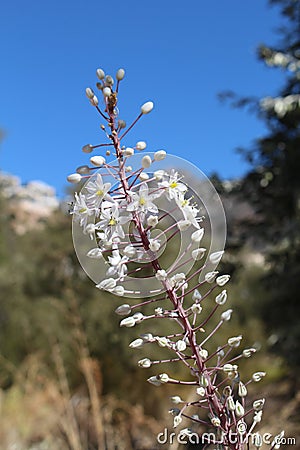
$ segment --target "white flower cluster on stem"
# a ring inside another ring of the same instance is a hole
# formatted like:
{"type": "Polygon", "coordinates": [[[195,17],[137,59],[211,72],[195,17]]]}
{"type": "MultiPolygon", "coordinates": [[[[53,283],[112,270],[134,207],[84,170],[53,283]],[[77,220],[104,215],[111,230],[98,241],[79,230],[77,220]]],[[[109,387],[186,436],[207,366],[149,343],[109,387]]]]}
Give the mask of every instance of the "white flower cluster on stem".
{"type": "MultiPolygon", "coordinates": [[[[107,123],[101,127],[108,138],[108,143],[84,146],[83,151],[87,154],[100,147],[106,147],[106,156],[114,155],[115,161],[110,163],[101,155],[90,157],[91,166],[82,166],[67,178],[72,182],[87,181],[81,192],[75,194],[75,201],[72,213],[85,233],[95,242],[95,247],[88,252],[89,258],[105,260],[106,276],[96,287],[118,296],[127,296],[126,283],[132,274],[142,274],[144,270],[151,271],[156,280],[162,284],[162,294],[133,306],[125,303],[116,308],[116,313],[124,317],[120,323],[120,327],[134,327],[142,322],[155,319],[172,321],[176,330],[171,336],[156,336],[150,333],[143,334],[128,345],[133,349],[141,349],[151,344],[163,347],[171,354],[167,359],[151,361],[147,356],[137,362],[141,368],[148,369],[166,362],[185,365],[193,380],[181,380],[163,372],[149,377],[147,381],[156,386],[167,384],[189,385],[194,389],[196,401],[191,402],[182,400],[178,395],[173,397],[174,403],[183,407],[171,410],[174,416],[174,428],[184,419],[216,429],[215,438],[209,442],[222,449],[243,450],[249,447],[247,438],[261,419],[264,399],[257,400],[249,407],[246,402],[247,392],[250,383],[259,381],[265,376],[265,372],[255,372],[250,380],[242,382],[237,363],[240,358],[247,358],[256,352],[255,348],[246,348],[237,353],[236,349],[240,347],[242,335],[230,337],[224,345],[209,354],[206,347],[220,327],[231,319],[232,309],[221,311],[218,321],[212,330],[206,331],[211,319],[227,301],[227,291],[223,288],[229,280],[229,275],[221,275],[216,271],[207,271],[206,264],[196,263],[206,254],[206,249],[200,246],[204,235],[199,208],[192,197],[182,175],[175,169],[169,172],[162,170],[151,171],[152,164],[163,160],[167,156],[165,150],[159,150],[152,155],[145,155],[141,160],[141,167],[134,171],[128,163],[136,151],[143,151],[147,144],[142,140],[131,147],[123,146],[122,141],[133,126],[141,117],[151,112],[154,105],[150,101],[142,105],[138,116],[129,127],[118,116],[119,112],[117,107],[120,81],[124,79],[125,71],[119,68],[116,76],[117,82],[114,90],[114,78],[97,69],[98,87],[102,94],[104,109],[100,109],[98,99],[91,88],[87,88],[86,93],[91,103],[107,123]],[[183,264],[182,260],[168,268],[161,265],[159,254],[162,243],[160,234],[155,233],[157,225],[169,214],[159,208],[163,198],[170,209],[175,207],[181,213],[181,219],[169,226],[167,244],[179,233],[191,230],[191,241],[181,257],[196,264],[193,274],[186,274],[180,270],[183,264]],[[144,315],[140,310],[144,305],[154,303],[153,315],[144,315]],[[157,305],[168,298],[170,306],[167,310],[157,305]],[[217,289],[214,301],[209,305],[210,294],[217,289]],[[105,183],[106,175],[115,181],[105,183]],[[231,442],[232,433],[236,434],[236,440],[231,442]],[[207,308],[208,313],[205,317],[202,312],[207,308]],[[202,272],[205,276],[200,278],[202,272]]],[[[208,255],[208,262],[217,265],[223,256],[223,249],[208,255]]]]}

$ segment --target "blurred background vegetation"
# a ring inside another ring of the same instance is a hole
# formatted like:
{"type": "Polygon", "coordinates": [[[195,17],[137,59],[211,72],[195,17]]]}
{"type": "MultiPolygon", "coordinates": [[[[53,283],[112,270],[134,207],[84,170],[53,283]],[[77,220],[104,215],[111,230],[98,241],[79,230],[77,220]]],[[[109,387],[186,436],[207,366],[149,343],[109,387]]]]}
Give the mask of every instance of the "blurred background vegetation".
{"type": "MultiPolygon", "coordinates": [[[[156,389],[145,383],[149,373],[137,367],[136,361],[145,355],[128,349],[128,343],[140,333],[150,331],[146,326],[136,329],[119,330],[119,319],[114,312],[120,300],[97,290],[78,264],[72,243],[71,219],[63,207],[54,208],[49,216],[24,209],[25,199],[10,188],[8,179],[3,173],[0,177],[0,343],[0,423],[0,449],[156,449],[155,436],[171,421],[166,420],[166,412],[170,405],[168,398],[173,392],[172,388],[156,389]]],[[[254,141],[252,148],[240,150],[249,163],[249,171],[242,179],[225,181],[214,175],[212,179],[223,200],[228,222],[228,240],[222,270],[233,275],[229,288],[231,304],[235,312],[231,323],[221,331],[220,342],[237,333],[245,334],[245,346],[254,345],[261,350],[253,361],[247,361],[244,370],[249,374],[257,370],[267,370],[268,376],[262,387],[270,397],[266,412],[267,422],[271,427],[279,420],[277,410],[281,411],[281,420],[291,434],[299,433],[299,426],[300,312],[300,2],[291,0],[274,0],[282,9],[283,23],[277,47],[259,46],[257,56],[268,67],[284,71],[286,80],[276,97],[263,98],[241,97],[231,92],[221,93],[221,98],[236,107],[247,107],[264,121],[268,130],[264,136],[254,141]]],[[[164,334],[157,323],[155,333],[164,334]]]]}

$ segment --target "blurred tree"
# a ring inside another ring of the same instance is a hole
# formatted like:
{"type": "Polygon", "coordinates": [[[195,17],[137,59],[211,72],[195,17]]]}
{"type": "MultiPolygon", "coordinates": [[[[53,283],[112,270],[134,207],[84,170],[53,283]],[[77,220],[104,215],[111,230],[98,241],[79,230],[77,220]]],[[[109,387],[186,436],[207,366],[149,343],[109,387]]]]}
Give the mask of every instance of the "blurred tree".
{"type": "Polygon", "coordinates": [[[222,95],[232,99],[233,105],[237,107],[250,106],[265,123],[268,131],[265,136],[254,141],[253,147],[247,150],[240,150],[252,167],[240,185],[239,190],[243,197],[249,199],[254,206],[259,220],[247,225],[247,232],[252,235],[256,244],[265,246],[268,271],[264,278],[266,289],[265,301],[258,305],[267,326],[273,350],[279,353],[295,368],[300,368],[300,329],[299,325],[300,305],[298,297],[300,289],[300,90],[300,2],[296,0],[270,0],[269,3],[278,5],[283,18],[283,26],[278,30],[280,37],[278,45],[271,47],[262,44],[258,49],[258,58],[269,67],[281,69],[284,73],[284,84],[277,96],[258,99],[246,97],[241,98],[230,92],[222,95]]]}

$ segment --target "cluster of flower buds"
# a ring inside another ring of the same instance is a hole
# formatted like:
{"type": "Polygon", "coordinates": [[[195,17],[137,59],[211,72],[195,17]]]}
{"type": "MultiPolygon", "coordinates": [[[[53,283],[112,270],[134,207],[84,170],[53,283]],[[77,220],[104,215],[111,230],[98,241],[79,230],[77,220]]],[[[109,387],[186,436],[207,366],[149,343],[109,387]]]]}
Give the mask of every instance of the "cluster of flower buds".
{"type": "Polygon", "coordinates": [[[231,277],[214,270],[223,256],[223,248],[208,254],[206,248],[201,246],[205,232],[201,225],[200,206],[194,202],[189,187],[179,169],[166,170],[158,165],[168,156],[163,149],[140,157],[138,168],[133,169],[127,162],[146,148],[146,142],[140,141],[131,146],[123,145],[125,136],[141,117],[151,112],[153,108],[153,102],[149,101],[143,104],[137,117],[128,128],[124,120],[119,119],[118,101],[119,85],[126,73],[122,68],[117,71],[115,79],[98,68],[97,73],[97,87],[102,94],[103,110],[99,106],[99,100],[91,88],[86,88],[86,95],[107,124],[100,127],[106,132],[107,142],[95,145],[87,144],[82,149],[84,153],[91,153],[95,148],[106,147],[106,157],[99,155],[90,157],[91,166],[81,166],[67,178],[72,183],[87,181],[80,192],[75,194],[73,217],[85,234],[90,236],[93,245],[86,255],[104,267],[103,278],[96,287],[117,296],[133,296],[131,283],[133,277],[141,287],[139,292],[142,302],[135,304],[124,303],[115,310],[118,315],[125,316],[120,322],[120,327],[134,327],[143,322],[157,319],[173,322],[175,330],[173,334],[165,336],[156,336],[151,333],[142,334],[130,343],[129,347],[138,351],[150,345],[157,345],[165,349],[167,355],[165,359],[152,361],[145,355],[137,362],[141,368],[153,370],[156,365],[171,364],[183,364],[193,379],[186,381],[172,377],[164,372],[150,375],[148,382],[155,386],[166,384],[190,385],[194,389],[195,401],[184,401],[178,396],[173,396],[172,401],[181,407],[172,410],[175,428],[184,420],[216,428],[216,440],[210,444],[218,445],[217,436],[222,436],[224,448],[239,450],[245,449],[246,436],[260,422],[265,399],[255,400],[252,406],[247,405],[248,386],[252,382],[258,382],[265,376],[265,372],[255,372],[250,380],[242,381],[237,362],[241,358],[249,358],[256,350],[249,347],[238,352],[242,339],[240,335],[231,337],[220,347],[213,350],[213,337],[220,328],[231,319],[232,309],[222,310],[229,296],[224,288],[231,277]],[[164,246],[172,245],[174,237],[190,232],[190,239],[180,256],[169,268],[161,264],[160,253],[164,246]],[[146,315],[141,310],[144,305],[153,304],[153,311],[146,315]],[[231,431],[237,432],[238,442],[233,445],[230,441],[231,431]],[[147,290],[142,282],[150,277],[153,288],[147,290]],[[173,210],[177,211],[177,220],[169,220],[173,210]],[[109,163],[107,156],[112,155],[115,159],[109,163]],[[166,309],[159,305],[166,305],[166,299],[169,305],[166,309]],[[185,271],[186,264],[190,264],[189,271],[185,271]],[[201,262],[206,255],[206,263],[201,262]],[[212,316],[219,318],[213,322],[212,316]],[[211,299],[212,291],[216,296],[211,299]]]}

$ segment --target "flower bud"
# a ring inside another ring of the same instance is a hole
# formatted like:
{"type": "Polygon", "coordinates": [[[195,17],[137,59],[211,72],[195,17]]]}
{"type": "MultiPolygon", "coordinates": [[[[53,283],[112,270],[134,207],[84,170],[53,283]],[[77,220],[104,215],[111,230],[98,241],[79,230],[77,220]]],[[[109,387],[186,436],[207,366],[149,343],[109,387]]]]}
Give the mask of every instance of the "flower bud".
{"type": "Polygon", "coordinates": [[[177,224],[178,227],[180,231],[184,231],[188,229],[190,227],[191,223],[189,220],[180,220],[177,224]]]}
{"type": "Polygon", "coordinates": [[[204,228],[201,228],[199,229],[194,232],[193,233],[191,237],[192,241],[199,243],[203,237],[204,233],[204,228]]]}
{"type": "Polygon", "coordinates": [[[139,338],[137,339],[136,339],[129,344],[129,347],[134,349],[137,348],[141,348],[144,344],[144,343],[143,339],[139,338]]]}
{"type": "Polygon", "coordinates": [[[157,378],[161,383],[168,383],[169,381],[169,376],[165,373],[161,373],[163,374],[159,374],[158,373],[157,378]]]}
{"type": "Polygon", "coordinates": [[[206,251],[206,249],[204,248],[198,248],[192,251],[192,257],[194,260],[198,260],[202,259],[206,251]]]}
{"type": "Polygon", "coordinates": [[[253,422],[258,423],[260,423],[262,418],[262,411],[257,411],[259,412],[255,412],[253,420],[253,422]]]}
{"type": "Polygon", "coordinates": [[[114,84],[114,78],[113,80],[112,76],[108,75],[105,77],[105,81],[106,85],[111,86],[114,84]]]}
{"type": "Polygon", "coordinates": [[[103,84],[101,82],[97,82],[96,85],[96,86],[99,90],[103,90],[103,84]]]}
{"type": "Polygon", "coordinates": [[[215,301],[216,303],[220,305],[224,305],[227,299],[227,291],[225,290],[224,289],[221,293],[216,296],[215,301]]]}
{"type": "Polygon", "coordinates": [[[197,301],[201,300],[202,296],[198,289],[195,289],[193,293],[192,298],[193,301],[197,301]]]}
{"type": "Polygon", "coordinates": [[[160,249],[160,245],[159,241],[154,239],[150,239],[149,246],[149,247],[152,252],[156,252],[160,249]]]}
{"type": "Polygon", "coordinates": [[[208,351],[205,349],[200,349],[199,352],[199,356],[200,354],[201,358],[206,359],[208,356],[208,351]]]}
{"type": "Polygon", "coordinates": [[[132,316],[135,321],[137,324],[142,322],[144,319],[144,315],[142,313],[138,312],[136,313],[132,316]]]}
{"type": "Polygon", "coordinates": [[[124,78],[125,74],[125,70],[121,68],[119,69],[118,70],[116,74],[116,78],[119,82],[120,81],[124,78]]]}
{"type": "Polygon", "coordinates": [[[124,120],[120,119],[118,121],[118,126],[120,129],[124,129],[126,126],[126,122],[124,120]]]}
{"type": "Polygon", "coordinates": [[[90,158],[90,162],[95,166],[97,167],[101,167],[105,162],[105,158],[103,156],[99,155],[96,156],[96,155],[90,158]]]}
{"type": "Polygon", "coordinates": [[[184,403],[180,396],[173,396],[172,398],[171,396],[171,401],[175,404],[184,403]]]}
{"type": "Polygon", "coordinates": [[[227,341],[229,346],[235,348],[239,346],[242,339],[242,338],[241,334],[240,336],[233,337],[228,339],[228,341],[227,341]]]}
{"type": "Polygon", "coordinates": [[[150,333],[145,333],[139,336],[146,342],[153,342],[154,339],[152,334],[150,333]]]}
{"type": "Polygon", "coordinates": [[[145,149],[147,145],[145,141],[138,141],[136,144],[135,148],[140,151],[144,150],[145,149]]]}
{"type": "Polygon", "coordinates": [[[251,357],[253,353],[256,353],[256,349],[254,348],[250,348],[248,349],[244,349],[243,351],[243,355],[246,359],[247,358],[251,357]]]}
{"type": "Polygon", "coordinates": [[[104,97],[110,97],[111,93],[111,89],[109,87],[105,87],[102,92],[103,92],[104,97]]]}
{"type": "Polygon", "coordinates": [[[131,327],[135,326],[136,322],[132,316],[128,317],[124,319],[120,322],[120,326],[123,327],[123,326],[127,327],[131,327]]]}
{"type": "Polygon", "coordinates": [[[220,272],[214,271],[210,272],[208,272],[205,276],[205,281],[209,283],[213,283],[215,279],[216,275],[220,272]]]}
{"type": "Polygon", "coordinates": [[[173,428],[176,428],[182,421],[182,417],[178,415],[174,417],[173,424],[173,428]]]}
{"type": "Polygon", "coordinates": [[[145,103],[141,106],[141,113],[143,114],[147,114],[151,112],[154,106],[153,102],[150,101],[145,103]]]}
{"type": "Polygon", "coordinates": [[[125,292],[125,291],[124,287],[119,285],[120,286],[117,286],[111,290],[111,293],[116,295],[119,296],[123,296],[125,292]]]}
{"type": "Polygon", "coordinates": [[[82,147],[82,151],[85,153],[91,153],[93,150],[93,146],[90,144],[88,144],[82,147]]]}
{"type": "Polygon", "coordinates": [[[256,411],[261,411],[263,408],[265,403],[265,399],[263,398],[264,399],[260,399],[253,402],[253,409],[256,411]]]}
{"type": "Polygon", "coordinates": [[[90,250],[87,254],[88,257],[90,258],[97,259],[101,259],[103,257],[102,252],[99,248],[94,248],[90,250]]]}
{"type": "Polygon", "coordinates": [[[157,225],[158,221],[158,217],[156,216],[150,215],[147,220],[147,225],[153,227],[155,227],[157,225]]]}
{"type": "Polygon", "coordinates": [[[98,78],[98,79],[103,80],[105,76],[105,72],[101,69],[97,69],[96,74],[98,78]]]}
{"type": "Polygon", "coordinates": [[[67,180],[68,182],[73,183],[79,183],[81,181],[82,177],[79,173],[74,173],[69,175],[68,174],[67,180]]]}
{"type": "Polygon", "coordinates": [[[261,379],[266,375],[266,372],[257,372],[252,375],[252,379],[254,382],[258,382],[262,380],[261,379]]]}
{"type": "Polygon", "coordinates": [[[160,347],[169,347],[169,339],[165,337],[156,337],[156,340],[160,347]]]}
{"type": "Polygon", "coordinates": [[[145,181],[149,179],[149,175],[146,173],[142,172],[139,176],[139,178],[141,181],[145,181]]]}
{"type": "Polygon", "coordinates": [[[212,253],[209,258],[210,262],[213,264],[218,264],[220,261],[224,253],[224,251],[218,251],[213,253],[212,253]]]}
{"type": "Polygon", "coordinates": [[[214,425],[216,427],[220,427],[221,423],[220,419],[218,417],[215,417],[211,418],[211,422],[213,426],[214,425]]]}
{"type": "Polygon", "coordinates": [[[232,396],[230,394],[227,399],[227,407],[229,411],[235,411],[236,406],[232,396]]]}
{"type": "Polygon", "coordinates": [[[238,390],[238,395],[241,397],[246,397],[247,395],[247,389],[245,385],[240,380],[238,390]]]}
{"type": "Polygon", "coordinates": [[[179,340],[177,341],[175,346],[177,351],[182,352],[186,350],[186,344],[184,340],[179,340]]]}
{"type": "Polygon", "coordinates": [[[141,164],[143,168],[149,168],[151,165],[152,161],[150,156],[149,155],[145,155],[142,159],[142,164],[141,164]]]}
{"type": "Polygon", "coordinates": [[[158,380],[156,376],[153,376],[149,378],[148,377],[147,381],[155,386],[160,386],[162,383],[158,380]]]}
{"type": "Polygon", "coordinates": [[[158,181],[162,179],[165,174],[165,171],[163,170],[158,170],[153,173],[153,174],[156,180],[158,181]]]}
{"type": "Polygon", "coordinates": [[[109,278],[100,282],[96,287],[103,290],[110,290],[116,287],[116,280],[113,278],[109,278]]]}
{"type": "Polygon", "coordinates": [[[90,103],[94,106],[98,106],[99,102],[98,98],[96,98],[98,97],[94,95],[92,99],[90,99],[90,103]]]}
{"type": "Polygon", "coordinates": [[[244,407],[242,405],[239,401],[236,401],[236,413],[237,417],[240,417],[244,415],[245,413],[244,407]]]}
{"type": "Polygon", "coordinates": [[[134,149],[129,147],[127,147],[124,151],[124,155],[128,157],[133,156],[134,154],[134,149]]]}
{"type": "Polygon", "coordinates": [[[152,364],[151,360],[147,358],[143,358],[145,359],[142,359],[138,361],[138,365],[143,368],[150,368],[152,364]]]}
{"type": "Polygon", "coordinates": [[[89,174],[90,172],[90,168],[86,165],[81,165],[83,166],[79,166],[76,170],[76,172],[82,175],[89,174]]]}
{"type": "Polygon", "coordinates": [[[196,393],[202,397],[206,396],[205,395],[205,388],[201,386],[202,387],[198,387],[196,390],[196,393]]]}
{"type": "Polygon", "coordinates": [[[155,275],[158,281],[165,281],[167,278],[167,272],[164,270],[162,269],[157,271],[156,275],[155,275]]]}
{"type": "Polygon", "coordinates": [[[120,305],[120,306],[116,308],[115,313],[119,315],[127,315],[131,313],[131,308],[129,304],[124,304],[120,305]]]}
{"type": "Polygon", "coordinates": [[[135,248],[131,245],[129,245],[125,247],[123,251],[124,255],[128,257],[129,258],[131,258],[135,256],[136,252],[135,248]]]}
{"type": "Polygon", "coordinates": [[[202,310],[202,306],[201,308],[200,304],[194,303],[191,307],[191,311],[195,314],[200,314],[202,310]]]}
{"type": "Polygon", "coordinates": [[[230,279],[230,275],[224,275],[217,277],[216,281],[217,285],[221,286],[221,287],[225,285],[229,280],[230,279]]]}
{"type": "Polygon", "coordinates": [[[94,93],[92,89],[90,88],[86,88],[85,93],[86,91],[86,96],[90,99],[92,99],[94,97],[94,93]]]}
{"type": "Polygon", "coordinates": [[[231,317],[233,310],[231,309],[229,309],[227,310],[221,314],[221,320],[225,321],[229,321],[231,318],[231,317]]]}
{"type": "Polygon", "coordinates": [[[165,159],[166,157],[166,152],[164,150],[160,150],[160,151],[155,152],[154,156],[154,160],[156,161],[160,161],[165,159]]]}
{"type": "Polygon", "coordinates": [[[156,315],[161,316],[162,316],[164,312],[163,308],[159,307],[156,307],[154,311],[156,315]]]}

